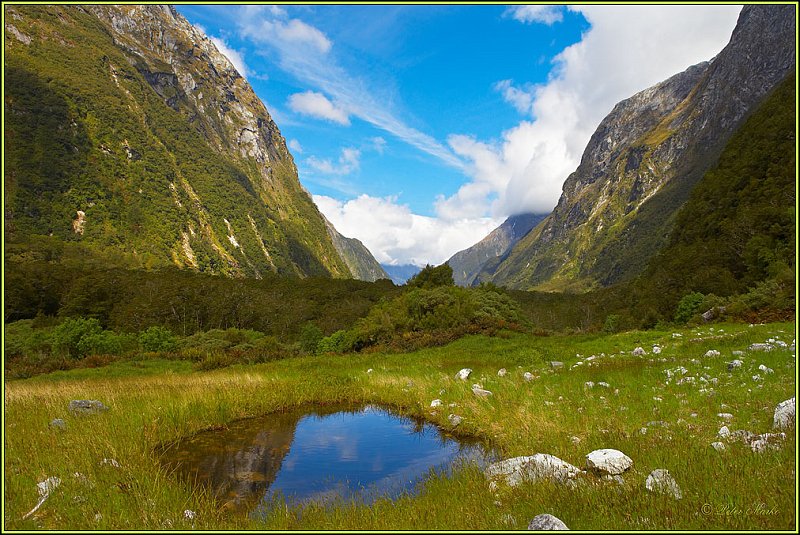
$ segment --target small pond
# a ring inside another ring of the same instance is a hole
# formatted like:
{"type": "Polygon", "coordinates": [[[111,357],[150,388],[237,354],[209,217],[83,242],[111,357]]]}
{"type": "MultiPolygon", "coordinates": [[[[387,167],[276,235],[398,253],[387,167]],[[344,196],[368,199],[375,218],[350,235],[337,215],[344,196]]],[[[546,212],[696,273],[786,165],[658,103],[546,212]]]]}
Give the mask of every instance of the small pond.
{"type": "Polygon", "coordinates": [[[368,503],[379,497],[396,497],[405,492],[413,493],[416,486],[433,470],[444,474],[462,462],[475,462],[482,466],[495,458],[490,450],[477,440],[454,436],[426,421],[399,415],[389,410],[372,405],[359,405],[306,408],[233,422],[223,430],[205,431],[162,448],[160,452],[161,464],[184,480],[209,488],[225,508],[242,511],[253,510],[279,496],[292,504],[302,504],[314,501],[322,503],[340,498],[368,503]]]}

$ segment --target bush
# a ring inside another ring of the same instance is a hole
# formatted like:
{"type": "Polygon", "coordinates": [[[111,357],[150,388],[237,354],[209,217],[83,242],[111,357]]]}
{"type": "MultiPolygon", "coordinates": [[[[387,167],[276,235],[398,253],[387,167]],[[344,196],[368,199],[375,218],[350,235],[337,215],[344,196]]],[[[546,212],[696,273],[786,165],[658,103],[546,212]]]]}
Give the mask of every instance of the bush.
{"type": "Polygon", "coordinates": [[[152,326],[138,335],[138,343],[142,350],[150,352],[164,352],[173,351],[177,346],[177,339],[170,330],[160,326],[152,326]]]}
{"type": "Polygon", "coordinates": [[[704,294],[697,292],[692,292],[682,297],[677,307],[675,315],[675,321],[680,324],[686,324],[695,314],[699,312],[705,298],[704,294]]]}
{"type": "Polygon", "coordinates": [[[98,320],[94,318],[80,318],[69,318],[55,328],[52,335],[52,346],[54,351],[63,356],[67,356],[73,358],[79,358],[87,355],[83,351],[89,346],[88,341],[81,349],[80,344],[84,338],[90,338],[99,335],[103,330],[98,320]]]}
{"type": "Polygon", "coordinates": [[[317,346],[317,353],[343,353],[351,349],[351,342],[348,338],[346,331],[340,330],[327,337],[320,340],[317,346]]]}
{"type": "Polygon", "coordinates": [[[322,331],[315,324],[308,322],[303,328],[301,332],[299,341],[301,350],[306,353],[313,354],[317,352],[319,343],[323,337],[322,331]]]}
{"type": "Polygon", "coordinates": [[[132,335],[118,334],[108,330],[104,330],[98,333],[91,333],[83,336],[80,340],[77,347],[78,351],[81,356],[97,355],[118,355],[135,345],[135,339],[132,335]]]}
{"type": "Polygon", "coordinates": [[[621,320],[620,316],[615,314],[611,314],[606,317],[603,328],[603,332],[608,333],[615,333],[619,332],[620,328],[621,320]]]}

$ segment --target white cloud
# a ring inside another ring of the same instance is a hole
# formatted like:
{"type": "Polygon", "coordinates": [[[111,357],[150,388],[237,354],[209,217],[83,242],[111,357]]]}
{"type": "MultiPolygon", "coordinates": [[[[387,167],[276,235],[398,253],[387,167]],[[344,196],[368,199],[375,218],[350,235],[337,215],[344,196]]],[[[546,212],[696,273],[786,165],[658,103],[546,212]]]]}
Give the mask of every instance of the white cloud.
{"type": "Polygon", "coordinates": [[[308,166],[322,173],[332,175],[347,175],[359,169],[360,165],[360,150],[353,148],[343,148],[336,164],[329,159],[319,159],[313,156],[306,159],[305,162],[308,166]]]}
{"type": "Polygon", "coordinates": [[[434,138],[410,126],[399,117],[404,114],[394,110],[392,93],[380,82],[368,80],[351,74],[340,67],[329,52],[333,44],[321,31],[296,19],[287,22],[278,18],[263,6],[244,6],[240,12],[239,25],[242,36],[277,52],[280,67],[304,83],[323,92],[332,98],[338,109],[347,110],[348,115],[357,117],[391,134],[412,146],[437,158],[447,165],[464,170],[464,163],[445,146],[434,138]],[[296,28],[304,27],[303,32],[275,31],[293,24],[296,28]],[[319,36],[317,39],[299,38],[299,34],[319,36]]]}
{"type": "Polygon", "coordinates": [[[294,139],[290,139],[288,143],[288,146],[294,153],[301,154],[303,153],[303,149],[301,144],[300,144],[298,140],[294,139]]]}
{"type": "Polygon", "coordinates": [[[520,22],[527,23],[537,22],[550,25],[563,20],[562,7],[555,5],[520,5],[511,7],[505,12],[520,22]]]}
{"type": "Polygon", "coordinates": [[[412,213],[409,206],[398,204],[394,197],[380,198],[363,195],[348,201],[341,201],[325,196],[314,195],[313,199],[323,213],[343,235],[361,240],[379,262],[422,265],[429,263],[437,265],[444,262],[457,252],[474,244],[499,225],[503,221],[486,217],[482,218],[447,221],[412,213]]]}
{"type": "MultiPolygon", "coordinates": [[[[727,44],[741,6],[709,5],[586,5],[569,8],[582,13],[591,25],[581,41],[563,50],[554,60],[554,67],[547,83],[532,88],[531,117],[502,133],[499,141],[487,142],[463,136],[450,136],[450,147],[460,156],[470,160],[471,181],[450,198],[437,200],[437,213],[446,218],[463,210],[471,213],[480,205],[482,193],[484,206],[491,205],[493,215],[507,215],[530,211],[542,213],[550,212],[558,200],[564,180],[576,167],[592,133],[616,103],[695,64],[712,58],[727,44]]],[[[506,98],[520,107],[527,104],[524,95],[512,91],[506,98]]],[[[495,86],[500,92],[515,89],[510,83],[501,82],[495,86]]]]}
{"type": "Polygon", "coordinates": [[[383,137],[377,136],[370,139],[372,146],[373,150],[377,152],[382,155],[384,151],[387,144],[386,140],[383,137]]]}
{"type": "Polygon", "coordinates": [[[242,77],[247,78],[250,70],[248,69],[243,56],[243,53],[232,48],[221,38],[213,36],[209,36],[209,38],[214,44],[220,53],[227,57],[227,58],[236,69],[242,77]]]}
{"type": "Polygon", "coordinates": [[[494,84],[494,90],[500,92],[503,96],[504,100],[512,105],[521,113],[529,113],[534,99],[534,94],[528,91],[514,87],[511,80],[502,80],[494,84]]]}
{"type": "Polygon", "coordinates": [[[291,94],[288,100],[288,105],[293,111],[314,117],[329,120],[344,125],[349,125],[350,123],[347,112],[333,103],[326,97],[322,94],[311,91],[307,91],[302,93],[291,94]]]}

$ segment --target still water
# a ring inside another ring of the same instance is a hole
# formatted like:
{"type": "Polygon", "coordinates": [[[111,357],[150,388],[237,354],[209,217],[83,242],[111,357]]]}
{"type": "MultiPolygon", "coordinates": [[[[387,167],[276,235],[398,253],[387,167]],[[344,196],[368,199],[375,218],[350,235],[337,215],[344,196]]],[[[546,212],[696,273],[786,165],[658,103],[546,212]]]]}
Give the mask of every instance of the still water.
{"type": "Polygon", "coordinates": [[[203,432],[162,448],[160,462],[186,481],[206,487],[218,498],[226,509],[251,510],[280,497],[290,503],[327,502],[339,498],[369,502],[381,496],[396,497],[405,492],[411,492],[432,470],[446,473],[461,462],[475,462],[482,465],[494,458],[490,450],[477,441],[454,437],[433,424],[403,416],[373,405],[308,408],[233,422],[225,430],[203,432]]]}

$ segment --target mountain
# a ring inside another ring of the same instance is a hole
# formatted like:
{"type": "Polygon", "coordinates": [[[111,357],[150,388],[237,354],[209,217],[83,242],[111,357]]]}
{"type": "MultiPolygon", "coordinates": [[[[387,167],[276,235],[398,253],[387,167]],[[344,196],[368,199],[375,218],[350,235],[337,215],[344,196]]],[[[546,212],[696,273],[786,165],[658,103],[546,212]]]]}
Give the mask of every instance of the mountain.
{"type": "Polygon", "coordinates": [[[88,253],[111,251],[143,268],[174,265],[198,271],[237,277],[259,277],[268,272],[301,276],[351,277],[352,271],[336,250],[323,217],[298,180],[296,165],[276,124],[249,84],[210,40],[171,7],[162,5],[5,5],[5,239],[19,243],[41,234],[84,245],[88,253]]]}
{"type": "Polygon", "coordinates": [[[360,240],[353,238],[348,238],[341,235],[329,221],[323,215],[327,228],[328,232],[337,251],[350,270],[354,278],[361,280],[373,282],[380,279],[391,279],[386,272],[360,240]]]}
{"type": "Polygon", "coordinates": [[[389,276],[393,283],[397,285],[404,285],[408,280],[421,271],[422,268],[416,265],[412,264],[390,265],[392,264],[381,264],[382,267],[389,276]]]}
{"type": "Polygon", "coordinates": [[[541,221],[547,215],[527,214],[522,214],[509,217],[497,228],[480,241],[471,247],[453,255],[447,262],[452,267],[454,280],[457,285],[467,287],[471,285],[486,263],[504,255],[523,237],[541,221]]]}
{"type": "Polygon", "coordinates": [[[795,7],[791,5],[748,5],[743,8],[729,43],[712,61],[694,66],[617,104],[592,135],[576,171],[566,179],[558,205],[544,221],[516,244],[503,261],[485,267],[475,281],[490,281],[517,289],[584,290],[630,280],[642,272],[656,253],[665,245],[675,222],[675,216],[705,172],[716,163],[729,138],[771,90],[795,69],[795,7]]]}

